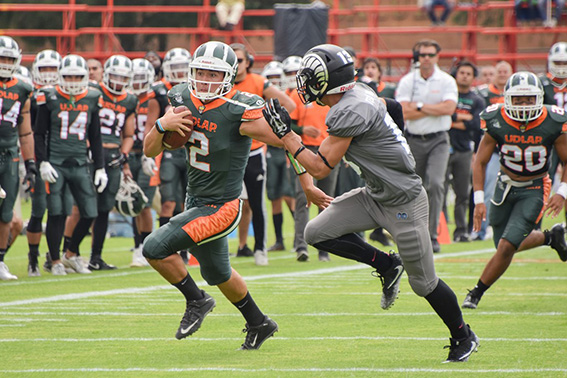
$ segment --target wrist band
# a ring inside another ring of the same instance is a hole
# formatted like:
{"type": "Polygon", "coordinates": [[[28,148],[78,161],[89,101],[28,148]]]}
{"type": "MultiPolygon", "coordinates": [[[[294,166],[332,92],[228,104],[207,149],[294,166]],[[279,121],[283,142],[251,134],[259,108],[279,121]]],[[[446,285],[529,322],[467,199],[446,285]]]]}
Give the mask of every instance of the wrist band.
{"type": "Polygon", "coordinates": [[[563,182],[561,182],[556,192],[556,194],[558,194],[562,196],[565,200],[567,197],[567,183],[563,182]]]}
{"type": "Polygon", "coordinates": [[[164,134],[166,130],[165,130],[161,124],[160,119],[156,120],[155,125],[156,129],[160,134],[164,134]]]}
{"type": "Polygon", "coordinates": [[[286,153],[294,170],[296,174],[297,175],[301,175],[306,173],[306,169],[298,162],[297,162],[291,154],[290,152],[286,151],[286,153]]]}
{"type": "Polygon", "coordinates": [[[295,153],[294,152],[293,158],[296,159],[298,155],[306,149],[307,148],[303,145],[300,146],[302,147],[299,147],[295,153]]]}
{"type": "MultiPolygon", "coordinates": [[[[477,190],[479,191],[474,191],[473,199],[475,205],[482,203],[484,203],[484,191],[482,190],[477,190]]],[[[566,192],[567,190],[567,183],[566,185],[566,192]]]]}

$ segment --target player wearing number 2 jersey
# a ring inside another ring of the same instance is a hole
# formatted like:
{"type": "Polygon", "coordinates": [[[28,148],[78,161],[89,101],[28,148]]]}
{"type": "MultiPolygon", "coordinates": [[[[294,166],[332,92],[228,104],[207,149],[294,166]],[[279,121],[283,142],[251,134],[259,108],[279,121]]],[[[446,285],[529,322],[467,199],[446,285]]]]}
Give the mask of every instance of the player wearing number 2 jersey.
{"type": "Polygon", "coordinates": [[[167,93],[172,107],[184,105],[191,110],[175,114],[171,108],[156,124],[147,135],[144,142],[144,153],[150,157],[158,155],[163,149],[162,140],[165,130],[189,132],[185,125],[193,122],[184,118],[191,114],[197,119],[191,137],[186,145],[188,173],[187,195],[183,212],[171,218],[169,222],[148,236],[143,247],[143,253],[153,267],[185,296],[187,303],[186,311],[175,337],[181,339],[191,335],[199,329],[204,318],[216,306],[213,297],[198,288],[185,267],[182,259],[176,252],[187,247],[200,263],[201,275],[211,285],[216,285],[229,301],[235,305],[247,321],[246,327],[247,335],[241,349],[258,349],[264,341],[277,331],[277,324],[260,310],[248,292],[245,281],[231,266],[228,251],[228,234],[236,228],[240,219],[242,182],[251,144],[251,137],[269,143],[281,144],[272,133],[262,116],[263,100],[258,96],[239,92],[233,88],[237,67],[237,56],[229,46],[220,42],[208,42],[198,47],[190,66],[189,84],[178,84],[167,93]]]}
{"type": "Polygon", "coordinates": [[[483,294],[506,270],[517,252],[543,245],[549,245],[557,251],[562,261],[567,261],[567,245],[564,237],[565,231],[562,225],[558,224],[543,232],[533,229],[545,213],[556,216],[563,208],[567,194],[567,170],[564,170],[559,188],[556,194],[550,198],[551,181],[548,176],[550,153],[553,146],[563,164],[567,161],[567,116],[564,109],[554,106],[543,105],[544,92],[541,82],[532,72],[517,72],[509,78],[504,91],[504,105],[496,104],[488,107],[481,115],[481,127],[485,128],[486,132],[480,144],[473,166],[473,179],[475,208],[474,213],[474,229],[478,230],[486,214],[483,191],[486,167],[494,148],[498,148],[500,156],[500,170],[495,191],[491,201],[490,222],[493,228],[496,253],[487,264],[476,286],[467,296],[463,304],[464,308],[476,308],[483,294]]]}
{"type": "Polygon", "coordinates": [[[36,157],[40,163],[41,178],[46,182],[48,216],[46,232],[46,237],[53,265],[50,272],[55,275],[65,275],[66,271],[63,265],[79,273],[91,273],[83,265],[77,255],[79,244],[87,233],[97,213],[96,193],[87,164],[87,149],[90,148],[95,170],[94,183],[100,193],[106,187],[107,178],[103,165],[102,146],[98,111],[102,102],[101,93],[95,89],[88,88],[88,71],[86,62],[82,57],[75,55],[67,55],[62,61],[59,74],[61,83],[57,86],[45,88],[37,96],[38,111],[34,131],[36,157]],[[67,250],[60,259],[60,251],[61,239],[65,223],[64,202],[65,187],[69,187],[79,208],[80,218],[74,230],[67,250]]]}

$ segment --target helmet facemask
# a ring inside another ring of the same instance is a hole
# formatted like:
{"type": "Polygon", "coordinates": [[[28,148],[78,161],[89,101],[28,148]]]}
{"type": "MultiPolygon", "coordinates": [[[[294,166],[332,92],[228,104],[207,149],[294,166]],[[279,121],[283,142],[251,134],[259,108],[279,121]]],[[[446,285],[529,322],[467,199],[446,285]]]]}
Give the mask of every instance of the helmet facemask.
{"type": "Polygon", "coordinates": [[[536,119],[542,114],[543,110],[544,93],[542,84],[534,73],[527,72],[518,72],[511,76],[505,86],[504,91],[504,106],[506,114],[513,120],[526,123],[536,119]],[[517,97],[534,97],[530,104],[517,104],[517,97]]]}
{"type": "Polygon", "coordinates": [[[59,70],[59,86],[64,93],[71,95],[78,95],[87,90],[88,84],[88,70],[86,62],[82,57],[75,55],[69,55],[62,59],[61,66],[59,70]],[[79,77],[79,81],[73,78],[70,77],[79,77]]]}
{"type": "Polygon", "coordinates": [[[0,58],[2,58],[3,62],[0,62],[0,78],[9,79],[13,76],[16,70],[20,64],[22,56],[18,45],[15,40],[10,37],[4,36],[0,36],[0,58]]]}

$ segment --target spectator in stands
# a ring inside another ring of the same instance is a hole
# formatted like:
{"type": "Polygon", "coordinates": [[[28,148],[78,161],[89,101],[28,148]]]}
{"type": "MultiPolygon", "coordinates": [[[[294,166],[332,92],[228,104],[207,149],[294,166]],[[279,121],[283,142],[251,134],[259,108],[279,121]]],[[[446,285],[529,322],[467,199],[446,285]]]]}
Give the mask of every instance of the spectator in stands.
{"type": "Polygon", "coordinates": [[[456,226],[453,237],[454,242],[465,242],[470,240],[467,222],[467,211],[469,207],[469,202],[471,187],[472,174],[471,170],[475,137],[480,131],[480,121],[479,114],[485,107],[484,99],[470,89],[477,74],[477,69],[471,62],[461,61],[456,65],[451,74],[456,80],[459,96],[456,110],[452,117],[452,123],[449,132],[451,147],[445,185],[445,196],[450,184],[455,194],[454,219],[456,226]]]}
{"type": "Polygon", "coordinates": [[[219,0],[215,8],[220,30],[233,30],[235,26],[239,22],[243,12],[245,8],[244,0],[219,0]]]}
{"type": "Polygon", "coordinates": [[[429,217],[429,229],[434,252],[439,252],[440,248],[437,231],[443,203],[445,180],[450,148],[448,131],[452,122],[451,117],[455,111],[458,99],[458,89],[454,78],[440,69],[437,65],[441,48],[435,40],[421,40],[414,47],[414,51],[418,57],[420,63],[419,68],[405,75],[400,81],[396,93],[396,100],[402,104],[405,122],[406,137],[416,162],[416,172],[421,177],[428,196],[430,212],[429,217]]]}
{"type": "Polygon", "coordinates": [[[99,60],[95,59],[88,59],[87,63],[88,67],[89,75],[89,79],[90,81],[94,81],[98,83],[102,81],[103,73],[103,69],[102,64],[99,60]]]}
{"type": "Polygon", "coordinates": [[[496,69],[493,65],[490,65],[486,66],[482,66],[480,69],[480,73],[479,78],[480,82],[479,85],[488,85],[492,83],[496,74],[496,69]]]}
{"type": "Polygon", "coordinates": [[[444,26],[451,12],[455,5],[455,0],[425,0],[424,5],[427,13],[431,21],[433,26],[444,26]],[[440,17],[437,16],[435,7],[443,7],[443,12],[440,17]]]}
{"type": "Polygon", "coordinates": [[[545,4],[548,0],[514,0],[514,9],[515,9],[518,26],[533,26],[539,22],[543,21],[546,17],[545,16],[545,4]]]}
{"type": "MultiPolygon", "coordinates": [[[[558,23],[560,23],[561,18],[565,5],[565,0],[555,0],[555,13],[551,18],[547,19],[547,12],[543,13],[546,16],[543,24],[545,27],[549,27],[551,28],[555,27],[558,23]]],[[[547,10],[547,1],[545,1],[544,4],[545,9],[547,10]]],[[[551,11],[550,14],[551,16],[551,11]]]]}

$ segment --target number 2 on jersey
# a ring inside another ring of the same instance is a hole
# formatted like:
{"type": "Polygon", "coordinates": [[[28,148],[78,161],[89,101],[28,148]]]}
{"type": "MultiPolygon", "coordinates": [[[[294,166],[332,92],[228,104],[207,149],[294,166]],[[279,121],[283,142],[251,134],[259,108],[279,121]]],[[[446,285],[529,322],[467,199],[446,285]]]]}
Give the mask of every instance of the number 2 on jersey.
{"type": "Polygon", "coordinates": [[[210,172],[210,164],[205,162],[198,161],[198,155],[205,156],[209,155],[209,140],[204,133],[197,131],[193,131],[188,141],[193,144],[190,148],[190,165],[195,168],[205,172],[210,172]],[[199,140],[200,147],[195,146],[194,143],[199,140]]]}

